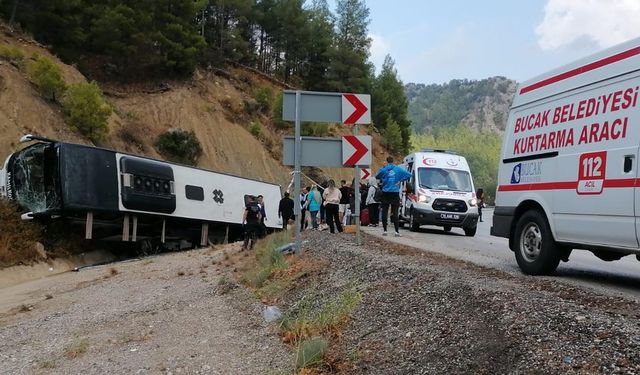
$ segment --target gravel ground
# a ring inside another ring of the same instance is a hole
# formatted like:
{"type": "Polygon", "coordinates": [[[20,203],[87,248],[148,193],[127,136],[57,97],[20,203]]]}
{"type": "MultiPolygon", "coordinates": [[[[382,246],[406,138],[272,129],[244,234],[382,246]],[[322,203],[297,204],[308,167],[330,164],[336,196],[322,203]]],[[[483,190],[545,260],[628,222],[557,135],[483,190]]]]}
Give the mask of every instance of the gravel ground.
{"type": "MultiPolygon", "coordinates": [[[[365,246],[353,246],[353,235],[305,232],[305,250],[323,268],[277,302],[284,309],[291,308],[302,296],[315,295],[318,303],[336,296],[341,290],[356,286],[364,297],[340,336],[334,337],[330,355],[336,365],[331,371],[353,374],[392,374],[613,373],[640,374],[640,311],[638,302],[536,278],[515,275],[474,265],[440,255],[412,249],[365,236],[365,246]]],[[[235,374],[271,374],[292,373],[293,351],[281,343],[274,326],[262,321],[262,306],[248,290],[228,281],[244,261],[236,243],[225,248],[229,258],[219,250],[199,250],[98,267],[52,277],[0,290],[0,370],[1,374],[39,373],[90,374],[94,373],[235,374]],[[10,303],[1,301],[11,294],[10,303]]]]}
{"type": "Polygon", "coordinates": [[[231,283],[220,282],[222,272],[232,272],[234,257],[239,257],[237,244],[225,248],[232,256],[227,261],[221,251],[203,250],[170,254],[131,262],[113,264],[59,275],[19,286],[9,292],[20,295],[23,302],[0,315],[0,374],[40,373],[81,374],[107,373],[120,374],[267,374],[291,373],[293,360],[290,349],[283,345],[274,333],[274,328],[263,322],[260,304],[250,292],[231,283]]]}
{"type": "Polygon", "coordinates": [[[309,255],[328,262],[323,275],[307,291],[294,293],[286,298],[292,302],[303,293],[331,296],[339,289],[355,284],[361,289],[363,297],[343,335],[338,338],[338,355],[352,363],[350,372],[356,374],[553,373],[640,373],[640,309],[637,302],[615,297],[599,295],[592,291],[525,276],[515,276],[499,271],[484,268],[440,255],[411,249],[365,236],[365,246],[353,246],[353,235],[330,235],[324,232],[307,232],[304,237],[309,255]]]}

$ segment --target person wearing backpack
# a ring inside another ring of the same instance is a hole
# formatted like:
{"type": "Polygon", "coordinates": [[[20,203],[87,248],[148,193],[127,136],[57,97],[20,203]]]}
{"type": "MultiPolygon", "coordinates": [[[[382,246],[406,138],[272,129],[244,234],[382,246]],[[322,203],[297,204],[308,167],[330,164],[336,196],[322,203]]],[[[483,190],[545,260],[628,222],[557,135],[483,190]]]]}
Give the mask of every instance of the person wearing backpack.
{"type": "Polygon", "coordinates": [[[311,216],[312,228],[314,230],[318,230],[319,227],[317,217],[321,207],[322,203],[322,198],[316,186],[312,186],[310,191],[307,195],[307,206],[311,216]]]}
{"type": "Polygon", "coordinates": [[[382,197],[382,193],[381,189],[379,189],[376,177],[371,176],[368,181],[369,185],[368,191],[366,197],[366,205],[368,209],[369,213],[370,222],[369,226],[377,227],[379,222],[379,212],[380,202],[382,197]]]}
{"type": "Polygon", "coordinates": [[[244,242],[241,250],[252,249],[256,241],[256,238],[260,231],[261,213],[261,208],[256,201],[254,196],[249,196],[247,199],[247,204],[246,204],[243,216],[243,222],[245,233],[244,242]]]}

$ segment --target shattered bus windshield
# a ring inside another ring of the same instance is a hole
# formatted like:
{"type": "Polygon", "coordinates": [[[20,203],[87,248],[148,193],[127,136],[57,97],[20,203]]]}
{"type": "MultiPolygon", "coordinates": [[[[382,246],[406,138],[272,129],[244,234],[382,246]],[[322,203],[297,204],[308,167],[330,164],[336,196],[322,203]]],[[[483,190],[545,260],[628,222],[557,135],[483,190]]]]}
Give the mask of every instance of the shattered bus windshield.
{"type": "Polygon", "coordinates": [[[44,144],[36,144],[17,153],[13,162],[12,175],[13,186],[15,193],[15,199],[20,206],[34,213],[42,213],[60,208],[60,198],[58,192],[55,175],[57,168],[55,150],[52,145],[44,144]]]}

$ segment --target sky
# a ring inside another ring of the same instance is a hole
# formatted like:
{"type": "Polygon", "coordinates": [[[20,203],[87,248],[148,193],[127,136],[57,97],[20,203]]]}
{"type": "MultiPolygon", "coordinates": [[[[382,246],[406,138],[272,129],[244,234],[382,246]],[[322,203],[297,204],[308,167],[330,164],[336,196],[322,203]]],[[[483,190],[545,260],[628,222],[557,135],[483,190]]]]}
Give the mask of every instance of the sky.
{"type": "Polygon", "coordinates": [[[397,70],[403,82],[427,83],[443,83],[455,79],[480,79],[499,75],[521,82],[621,42],[640,36],[640,0],[401,0],[365,0],[370,12],[371,60],[379,69],[387,53],[395,60],[397,70]]]}

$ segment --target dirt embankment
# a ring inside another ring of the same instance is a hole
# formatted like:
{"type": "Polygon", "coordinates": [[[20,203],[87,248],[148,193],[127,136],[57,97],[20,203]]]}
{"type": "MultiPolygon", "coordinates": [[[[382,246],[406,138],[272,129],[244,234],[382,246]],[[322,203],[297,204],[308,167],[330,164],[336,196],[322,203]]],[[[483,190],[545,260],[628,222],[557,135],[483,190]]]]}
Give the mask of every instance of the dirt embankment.
{"type": "MultiPolygon", "coordinates": [[[[202,145],[203,153],[198,163],[199,167],[281,184],[285,189],[290,181],[290,168],[282,165],[282,137],[293,132],[292,126],[278,128],[273,123],[271,111],[262,109],[255,99],[258,90],[266,88],[274,94],[272,105],[276,105],[275,95],[283,89],[263,77],[243,69],[230,67],[228,71],[218,69],[196,71],[190,79],[147,82],[128,85],[102,82],[101,86],[114,110],[109,122],[109,134],[102,147],[162,159],[155,145],[158,136],[169,129],[178,128],[194,131],[202,145]],[[251,131],[251,125],[259,124],[259,131],[251,131]]],[[[91,144],[89,140],[71,130],[65,125],[60,106],[49,102],[40,97],[22,69],[0,57],[0,160],[21,147],[17,140],[24,134],[31,133],[55,139],[77,143],[91,144]]],[[[65,64],[36,42],[0,24],[0,45],[16,47],[24,54],[27,64],[34,54],[44,55],[61,67],[65,81],[69,84],[87,81],[86,77],[73,66],[65,64]]],[[[322,174],[335,179],[352,179],[353,171],[346,169],[328,169],[322,174]]],[[[378,168],[386,154],[380,146],[379,136],[374,134],[374,168],[378,168]]],[[[351,133],[351,128],[334,125],[331,129],[332,137],[351,133]]]]}

